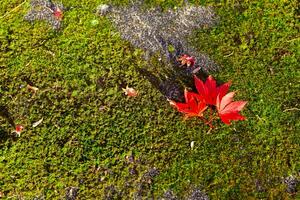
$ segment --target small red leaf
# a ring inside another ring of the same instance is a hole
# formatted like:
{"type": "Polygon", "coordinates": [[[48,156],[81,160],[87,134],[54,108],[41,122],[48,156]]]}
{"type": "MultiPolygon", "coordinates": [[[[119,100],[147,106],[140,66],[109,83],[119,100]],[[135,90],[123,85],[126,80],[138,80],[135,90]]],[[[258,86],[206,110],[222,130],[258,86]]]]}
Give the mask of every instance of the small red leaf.
{"type": "Polygon", "coordinates": [[[123,92],[124,90],[125,95],[129,96],[130,97],[134,97],[138,96],[138,92],[134,89],[127,86],[125,87],[127,88],[122,88],[123,92]]]}
{"type": "Polygon", "coordinates": [[[18,135],[16,136],[20,136],[21,133],[24,128],[22,125],[16,125],[15,130],[14,132],[18,135]]]}
{"type": "Polygon", "coordinates": [[[53,12],[54,17],[58,20],[61,21],[63,18],[63,11],[58,7],[56,7],[56,8],[53,12]]]}
{"type": "Polygon", "coordinates": [[[185,54],[183,55],[176,60],[180,61],[182,66],[185,65],[188,67],[193,67],[195,63],[196,60],[195,59],[193,56],[190,56],[185,54]]]}

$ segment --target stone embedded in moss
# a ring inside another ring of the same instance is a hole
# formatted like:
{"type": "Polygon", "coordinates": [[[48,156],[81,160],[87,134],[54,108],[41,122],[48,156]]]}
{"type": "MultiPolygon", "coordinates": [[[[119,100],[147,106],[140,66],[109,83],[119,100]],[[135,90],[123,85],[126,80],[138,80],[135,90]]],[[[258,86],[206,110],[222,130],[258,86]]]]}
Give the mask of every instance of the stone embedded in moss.
{"type": "Polygon", "coordinates": [[[112,7],[106,4],[102,4],[98,6],[96,10],[96,13],[101,16],[105,15],[110,12],[111,8],[112,7]]]}
{"type": "Polygon", "coordinates": [[[191,193],[187,200],[209,200],[209,197],[203,192],[199,189],[197,188],[195,188],[191,193]]]}
{"type": "Polygon", "coordinates": [[[79,188],[75,187],[68,187],[66,190],[66,194],[65,199],[68,200],[75,200],[77,197],[79,188]]]}
{"type": "Polygon", "coordinates": [[[163,198],[165,200],[178,200],[178,197],[177,199],[176,194],[175,196],[172,190],[168,190],[164,193],[163,198]]]}
{"type": "Polygon", "coordinates": [[[133,5],[126,7],[112,7],[100,5],[97,11],[101,13],[103,9],[107,15],[114,23],[121,34],[122,38],[129,41],[135,46],[144,50],[151,54],[158,52],[169,60],[173,60],[179,54],[184,53],[195,57],[196,61],[195,65],[201,66],[201,69],[206,72],[213,71],[217,69],[216,65],[206,56],[196,51],[189,45],[188,38],[192,33],[194,31],[201,28],[213,26],[217,22],[217,18],[212,9],[207,7],[187,5],[177,9],[170,9],[164,12],[159,8],[147,9],[142,9],[140,3],[134,3],[133,5]],[[170,51],[170,46],[174,47],[174,51],[170,51]]]}
{"type": "Polygon", "coordinates": [[[286,191],[291,194],[295,194],[297,191],[297,187],[300,182],[297,178],[293,176],[290,176],[284,179],[284,183],[285,183],[287,187],[286,191]]]}
{"type": "Polygon", "coordinates": [[[57,30],[61,28],[62,13],[64,9],[63,5],[58,3],[54,3],[50,0],[31,0],[30,4],[31,8],[25,16],[24,18],[25,20],[33,23],[35,21],[45,21],[49,24],[50,24],[53,29],[57,30]]]}

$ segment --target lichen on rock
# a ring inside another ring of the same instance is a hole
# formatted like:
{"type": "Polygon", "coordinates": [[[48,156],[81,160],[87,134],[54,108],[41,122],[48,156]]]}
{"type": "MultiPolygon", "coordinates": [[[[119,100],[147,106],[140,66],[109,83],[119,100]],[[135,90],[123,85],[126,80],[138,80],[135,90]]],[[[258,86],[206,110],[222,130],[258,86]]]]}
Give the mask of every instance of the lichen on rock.
{"type": "Polygon", "coordinates": [[[25,20],[33,23],[35,21],[45,21],[49,24],[50,24],[53,29],[57,30],[61,28],[64,6],[63,5],[58,3],[54,3],[50,0],[31,0],[30,3],[30,9],[24,18],[25,20]]]}
{"type": "Polygon", "coordinates": [[[203,72],[208,72],[217,70],[216,64],[205,55],[198,52],[192,47],[188,41],[189,36],[196,30],[205,27],[210,27],[217,23],[217,18],[212,8],[199,6],[187,5],[177,9],[171,9],[164,11],[158,8],[142,9],[141,3],[133,3],[132,5],[124,7],[113,7],[104,4],[97,7],[97,12],[108,17],[115,25],[116,29],[120,32],[122,38],[130,42],[134,46],[142,49],[151,55],[158,53],[169,60],[174,60],[175,57],[183,53],[188,54],[196,58],[195,66],[200,66],[203,72]],[[170,47],[174,47],[174,51],[170,51],[170,47]]]}

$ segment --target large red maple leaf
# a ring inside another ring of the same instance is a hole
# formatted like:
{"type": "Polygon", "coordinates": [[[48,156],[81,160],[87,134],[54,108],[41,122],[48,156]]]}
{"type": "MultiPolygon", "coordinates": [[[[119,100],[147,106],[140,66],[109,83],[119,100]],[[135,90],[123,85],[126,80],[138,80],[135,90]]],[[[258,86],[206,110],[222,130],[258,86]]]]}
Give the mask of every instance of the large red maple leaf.
{"type": "Polygon", "coordinates": [[[203,112],[206,110],[207,106],[203,100],[202,100],[198,94],[191,92],[185,89],[184,94],[185,99],[185,103],[181,103],[173,101],[170,101],[170,104],[177,108],[178,111],[182,113],[184,113],[186,118],[191,117],[201,117],[203,116],[203,112]]]}
{"type": "Polygon", "coordinates": [[[231,92],[227,94],[231,83],[230,81],[219,86],[217,86],[215,79],[210,75],[205,82],[205,83],[194,75],[195,85],[198,93],[190,92],[186,90],[184,92],[185,99],[185,103],[178,103],[170,100],[170,104],[177,108],[178,111],[184,113],[186,118],[191,117],[199,117],[207,124],[212,128],[212,120],[216,118],[211,113],[208,120],[203,117],[204,111],[209,107],[211,111],[216,107],[218,114],[221,119],[225,124],[229,124],[235,120],[245,120],[245,117],[240,114],[240,112],[244,107],[247,103],[247,101],[233,101],[233,98],[236,92],[231,92]]]}
{"type": "Polygon", "coordinates": [[[195,85],[198,92],[201,98],[204,100],[206,104],[215,106],[217,97],[218,95],[220,99],[221,98],[227,93],[231,84],[231,82],[230,81],[221,85],[217,87],[217,85],[215,79],[210,75],[205,82],[205,83],[200,79],[198,77],[194,76],[195,85]]]}
{"type": "Polygon", "coordinates": [[[247,101],[233,101],[233,98],[235,94],[235,92],[231,92],[223,96],[219,94],[217,97],[216,102],[216,107],[219,115],[222,121],[226,124],[231,124],[229,123],[233,120],[245,120],[245,117],[239,114],[241,113],[238,113],[242,110],[247,103],[247,101]]]}

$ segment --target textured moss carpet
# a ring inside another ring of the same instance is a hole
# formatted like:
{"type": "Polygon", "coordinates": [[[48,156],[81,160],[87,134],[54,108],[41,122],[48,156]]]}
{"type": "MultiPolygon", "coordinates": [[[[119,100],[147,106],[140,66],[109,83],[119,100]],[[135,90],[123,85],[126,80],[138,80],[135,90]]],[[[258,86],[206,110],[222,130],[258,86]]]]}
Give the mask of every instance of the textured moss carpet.
{"type": "MultiPolygon", "coordinates": [[[[74,195],[79,199],[133,199],[160,198],[171,199],[171,193],[179,199],[188,198],[198,189],[212,199],[300,199],[296,184],[292,180],[300,179],[299,82],[299,5],[296,0],[286,1],[273,1],[265,0],[221,2],[195,0],[191,2],[197,5],[212,6],[219,17],[219,24],[214,27],[196,31],[192,38],[195,48],[209,56],[220,66],[220,70],[211,75],[222,81],[232,80],[232,90],[238,91],[236,98],[250,101],[242,114],[247,117],[247,121],[235,122],[230,126],[217,122],[213,130],[196,119],[184,121],[181,114],[174,110],[156,89],[136,71],[136,67],[145,67],[150,64],[143,59],[142,52],[123,40],[110,21],[95,14],[96,6],[109,1],[91,0],[63,0],[65,11],[61,30],[55,31],[45,22],[30,23],[23,20],[29,9],[29,1],[17,0],[2,0],[0,6],[0,102],[1,106],[0,129],[0,194],[6,199],[60,199],[74,195]],[[6,118],[12,118],[16,124],[22,124],[25,128],[19,138],[10,133],[14,130],[6,118]],[[127,98],[121,89],[127,85],[139,90],[139,97],[127,98]],[[28,84],[39,88],[36,94],[26,88],[28,84]],[[42,123],[35,127],[31,125],[41,119],[42,123]],[[189,147],[194,140],[194,148],[189,147]]],[[[184,1],[157,0],[144,2],[149,6],[161,6],[165,8],[180,7],[184,1]]],[[[114,4],[127,4],[127,1],[115,0],[114,4]]]]}

